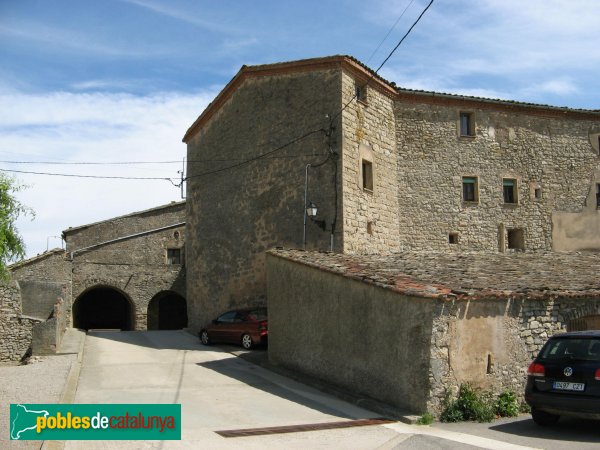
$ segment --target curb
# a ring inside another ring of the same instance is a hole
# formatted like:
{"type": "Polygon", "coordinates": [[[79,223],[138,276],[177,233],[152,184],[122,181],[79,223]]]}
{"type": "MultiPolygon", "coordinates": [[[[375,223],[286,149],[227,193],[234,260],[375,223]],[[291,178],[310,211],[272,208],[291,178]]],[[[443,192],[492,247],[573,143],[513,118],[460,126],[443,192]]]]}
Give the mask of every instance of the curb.
{"type": "MultiPolygon", "coordinates": [[[[85,344],[86,334],[83,334],[82,338],[80,339],[77,357],[71,366],[64,386],[59,399],[59,404],[69,404],[73,403],[77,389],[82,362],[84,345],[85,344]]],[[[64,450],[65,445],[65,441],[43,441],[40,450],[64,450]]]]}

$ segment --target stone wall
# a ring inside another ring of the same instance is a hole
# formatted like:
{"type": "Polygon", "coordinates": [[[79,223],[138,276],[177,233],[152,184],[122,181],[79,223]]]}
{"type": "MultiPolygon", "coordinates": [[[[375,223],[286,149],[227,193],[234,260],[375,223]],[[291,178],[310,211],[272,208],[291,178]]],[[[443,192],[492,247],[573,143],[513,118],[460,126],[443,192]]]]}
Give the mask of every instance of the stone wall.
{"type": "MultiPolygon", "coordinates": [[[[265,303],[265,251],[276,246],[302,247],[304,207],[305,172],[307,164],[317,165],[326,160],[330,148],[339,153],[339,125],[328,138],[329,119],[341,106],[340,92],[341,80],[340,70],[318,70],[309,72],[246,77],[215,114],[188,142],[187,218],[187,270],[190,326],[196,330],[228,308],[265,303]],[[242,161],[268,154],[267,157],[229,169],[242,161]],[[315,132],[294,143],[290,143],[311,131],[315,132]]],[[[329,249],[331,224],[335,217],[336,201],[341,205],[341,195],[336,195],[334,177],[339,170],[332,158],[323,165],[309,169],[308,199],[319,207],[317,219],[327,222],[325,231],[311,221],[307,221],[307,249],[329,249]]],[[[338,208],[334,247],[338,252],[341,248],[342,210],[338,208]]]]}
{"type": "Polygon", "coordinates": [[[12,362],[21,360],[25,355],[31,344],[32,328],[34,324],[39,323],[39,321],[32,318],[22,317],[21,312],[20,294],[18,287],[14,282],[0,284],[0,362],[12,362]]]}
{"type": "Polygon", "coordinates": [[[398,174],[400,163],[396,148],[396,122],[394,114],[394,102],[390,95],[375,88],[375,82],[364,88],[367,78],[356,78],[345,72],[342,77],[342,103],[349,103],[342,113],[343,142],[343,173],[342,177],[344,230],[344,252],[353,253],[384,253],[398,250],[400,241],[399,231],[398,174]],[[363,158],[372,163],[373,179],[373,190],[364,189],[362,185],[362,162],[363,158]],[[366,90],[366,101],[352,100],[358,86],[366,90]]]}
{"type": "Polygon", "coordinates": [[[67,252],[130,235],[185,222],[185,209],[186,207],[185,202],[173,202],[169,204],[143,211],[137,212],[103,221],[82,226],[69,228],[62,233],[66,243],[67,252]]]}
{"type": "Polygon", "coordinates": [[[135,329],[146,330],[148,303],[158,294],[167,291],[186,297],[185,274],[185,265],[167,265],[166,248],[183,248],[185,240],[185,226],[180,226],[123,240],[74,254],[72,275],[73,303],[85,294],[96,288],[108,288],[113,289],[126,296],[133,310],[135,329]]]}
{"type": "Polygon", "coordinates": [[[506,229],[523,229],[526,250],[552,250],[553,212],[579,213],[584,209],[591,190],[595,198],[596,183],[600,182],[600,158],[590,142],[589,133],[600,126],[599,122],[564,114],[546,118],[543,111],[536,114],[516,110],[507,112],[490,104],[462,101],[432,103],[425,98],[424,102],[397,100],[394,105],[395,110],[398,169],[397,174],[400,229],[400,244],[403,249],[472,249],[490,251],[504,251],[507,246],[506,229]],[[466,177],[478,177],[479,202],[462,202],[462,178],[466,177]],[[518,205],[505,204],[503,200],[503,178],[516,179],[518,184],[518,205]],[[458,126],[459,112],[469,112],[474,122],[474,135],[460,137],[458,126]],[[449,244],[449,233],[457,233],[458,244],[449,244]]]}
{"type": "Polygon", "coordinates": [[[401,296],[391,291],[276,257],[267,255],[269,326],[269,358],[271,362],[337,385],[355,394],[393,405],[403,411],[421,412],[425,411],[429,390],[429,359],[432,323],[436,303],[428,299],[401,296]]]}
{"type": "Polygon", "coordinates": [[[544,299],[527,299],[523,300],[501,299],[477,300],[473,301],[459,300],[440,304],[433,323],[430,372],[429,377],[432,388],[428,409],[439,413],[446,391],[456,392],[461,383],[469,383],[476,387],[498,393],[508,389],[522,397],[527,377],[527,368],[549,337],[556,333],[567,331],[571,320],[600,314],[600,298],[576,298],[551,295],[544,299]]]}

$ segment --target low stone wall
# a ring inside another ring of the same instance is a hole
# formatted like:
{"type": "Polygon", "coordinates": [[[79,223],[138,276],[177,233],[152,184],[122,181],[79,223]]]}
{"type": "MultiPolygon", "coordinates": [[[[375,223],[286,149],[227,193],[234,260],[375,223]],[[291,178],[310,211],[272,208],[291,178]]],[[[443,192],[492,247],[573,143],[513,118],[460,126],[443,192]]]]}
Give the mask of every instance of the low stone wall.
{"type": "Polygon", "coordinates": [[[479,388],[499,393],[510,389],[519,395],[523,394],[527,376],[527,368],[549,337],[556,333],[567,331],[571,320],[594,315],[600,315],[600,298],[548,296],[542,299],[519,299],[457,300],[440,304],[433,325],[430,371],[431,396],[428,402],[428,409],[437,413],[441,410],[443,399],[448,391],[455,392],[462,383],[468,383],[479,388]]]}
{"type": "Polygon", "coordinates": [[[21,316],[21,311],[20,294],[16,284],[11,282],[10,284],[4,284],[0,285],[0,362],[9,362],[22,360],[30,346],[33,326],[41,321],[31,318],[21,316]]]}

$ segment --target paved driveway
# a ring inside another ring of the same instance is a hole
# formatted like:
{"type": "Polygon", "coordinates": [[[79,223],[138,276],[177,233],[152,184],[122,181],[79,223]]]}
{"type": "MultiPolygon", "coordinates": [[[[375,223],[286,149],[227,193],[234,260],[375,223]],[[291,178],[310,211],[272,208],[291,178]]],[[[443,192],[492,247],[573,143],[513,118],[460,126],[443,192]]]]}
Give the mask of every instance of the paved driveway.
{"type": "MultiPolygon", "coordinates": [[[[215,431],[328,423],[378,417],[376,413],[362,409],[257,366],[218,347],[202,347],[194,336],[182,331],[149,331],[145,332],[94,332],[87,335],[75,403],[180,403],[182,407],[182,441],[111,442],[71,441],[66,443],[66,449],[161,449],[165,448],[246,449],[421,449],[435,448],[470,449],[476,448],[521,449],[533,444],[526,440],[508,439],[500,433],[481,428],[479,432],[466,428],[447,429],[435,427],[422,427],[396,423],[347,428],[228,438],[220,436],[215,431]]],[[[573,445],[565,440],[561,443],[571,448],[582,448],[575,439],[573,445]]]]}

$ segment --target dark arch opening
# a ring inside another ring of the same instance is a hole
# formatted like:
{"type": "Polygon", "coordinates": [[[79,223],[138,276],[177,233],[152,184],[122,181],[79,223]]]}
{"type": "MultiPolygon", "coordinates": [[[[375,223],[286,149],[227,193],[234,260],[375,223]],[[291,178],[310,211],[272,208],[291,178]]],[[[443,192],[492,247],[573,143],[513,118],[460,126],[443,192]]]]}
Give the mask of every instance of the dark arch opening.
{"type": "Polygon", "coordinates": [[[130,300],[122,293],[116,289],[105,287],[99,287],[88,290],[78,297],[73,306],[73,327],[87,330],[92,329],[109,329],[134,330],[134,320],[133,309],[130,300]]]}
{"type": "Polygon", "coordinates": [[[187,306],[185,298],[178,294],[173,292],[168,291],[162,292],[153,297],[148,306],[147,318],[148,330],[176,330],[188,327],[187,306]]]}

